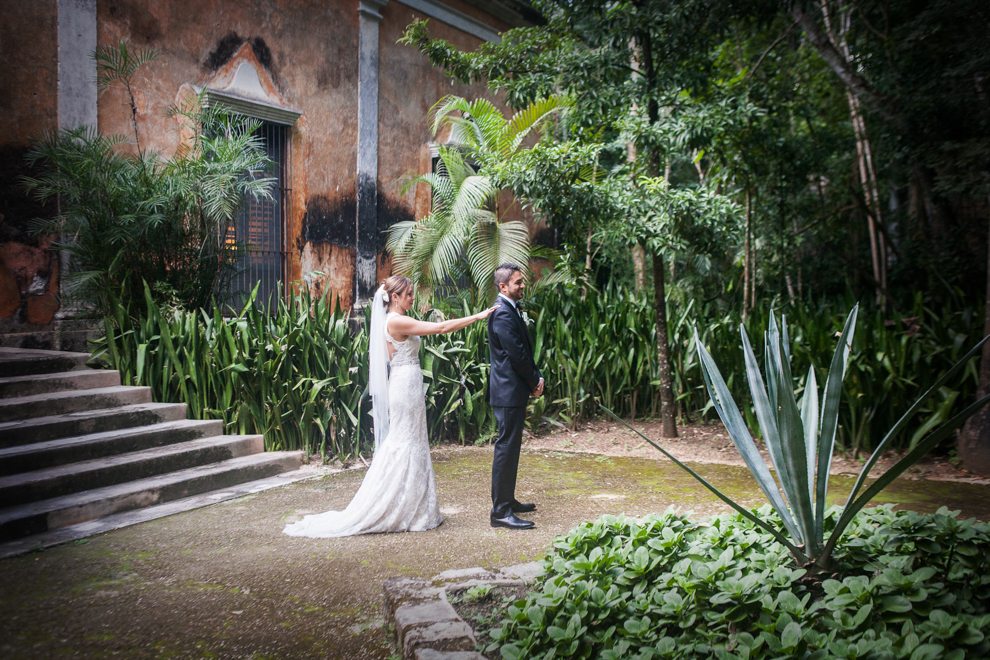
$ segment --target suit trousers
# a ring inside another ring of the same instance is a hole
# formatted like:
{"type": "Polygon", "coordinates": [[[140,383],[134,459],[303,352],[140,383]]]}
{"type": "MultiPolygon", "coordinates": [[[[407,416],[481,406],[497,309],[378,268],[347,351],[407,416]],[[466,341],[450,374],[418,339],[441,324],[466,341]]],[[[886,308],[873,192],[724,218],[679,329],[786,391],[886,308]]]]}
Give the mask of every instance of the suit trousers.
{"type": "Polygon", "coordinates": [[[492,471],[492,496],[493,506],[491,514],[496,518],[502,518],[509,514],[515,498],[515,489],[521,445],[521,439],[526,417],[526,407],[498,407],[493,407],[498,429],[498,437],[495,443],[492,471]]]}

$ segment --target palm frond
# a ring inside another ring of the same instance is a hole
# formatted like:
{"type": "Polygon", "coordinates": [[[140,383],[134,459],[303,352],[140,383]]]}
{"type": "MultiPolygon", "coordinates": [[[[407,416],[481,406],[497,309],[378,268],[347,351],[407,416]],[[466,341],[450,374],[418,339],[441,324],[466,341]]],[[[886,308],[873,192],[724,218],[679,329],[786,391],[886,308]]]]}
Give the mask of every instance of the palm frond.
{"type": "Polygon", "coordinates": [[[501,153],[508,155],[516,151],[521,143],[531,131],[535,127],[551,114],[564,111],[574,105],[574,100],[567,96],[555,95],[532,103],[522,110],[516,113],[508,123],[499,142],[498,148],[501,153]]]}

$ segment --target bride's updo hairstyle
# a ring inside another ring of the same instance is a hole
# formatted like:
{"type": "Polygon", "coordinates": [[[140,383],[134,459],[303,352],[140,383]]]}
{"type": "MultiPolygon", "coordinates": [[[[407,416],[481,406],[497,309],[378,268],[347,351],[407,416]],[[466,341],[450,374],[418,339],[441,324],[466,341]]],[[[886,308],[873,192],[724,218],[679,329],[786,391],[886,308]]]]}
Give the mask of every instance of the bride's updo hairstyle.
{"type": "Polygon", "coordinates": [[[409,278],[401,276],[391,276],[384,281],[382,285],[388,295],[389,300],[385,302],[385,306],[388,307],[393,297],[402,294],[412,286],[412,282],[409,278]]]}

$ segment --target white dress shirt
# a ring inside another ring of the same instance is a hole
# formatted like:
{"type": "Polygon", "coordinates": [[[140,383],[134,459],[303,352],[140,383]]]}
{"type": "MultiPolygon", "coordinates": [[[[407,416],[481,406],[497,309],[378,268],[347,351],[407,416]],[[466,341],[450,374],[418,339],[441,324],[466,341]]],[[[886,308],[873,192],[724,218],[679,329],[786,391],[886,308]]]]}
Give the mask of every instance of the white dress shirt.
{"type": "Polygon", "coordinates": [[[514,310],[518,311],[518,309],[515,301],[501,293],[499,293],[497,297],[507,302],[511,305],[514,310]]]}

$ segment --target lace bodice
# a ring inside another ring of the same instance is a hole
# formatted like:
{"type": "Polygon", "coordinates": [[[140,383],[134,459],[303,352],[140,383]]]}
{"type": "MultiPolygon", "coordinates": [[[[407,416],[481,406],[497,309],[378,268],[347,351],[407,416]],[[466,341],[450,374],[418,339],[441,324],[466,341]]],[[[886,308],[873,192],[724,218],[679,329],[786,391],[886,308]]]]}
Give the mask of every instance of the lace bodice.
{"type": "Polygon", "coordinates": [[[390,312],[386,318],[386,322],[385,339],[396,349],[390,361],[390,366],[394,368],[398,366],[414,364],[419,366],[419,358],[420,338],[417,336],[410,336],[404,341],[399,342],[393,339],[389,333],[387,328],[388,320],[392,315],[399,315],[395,312],[390,312]]]}

